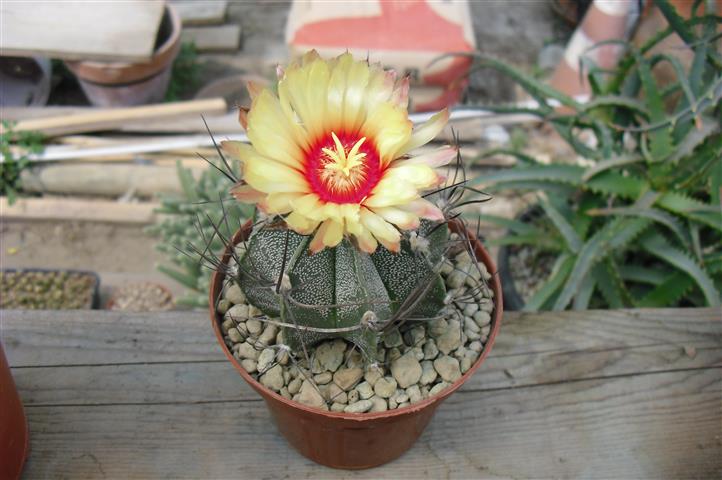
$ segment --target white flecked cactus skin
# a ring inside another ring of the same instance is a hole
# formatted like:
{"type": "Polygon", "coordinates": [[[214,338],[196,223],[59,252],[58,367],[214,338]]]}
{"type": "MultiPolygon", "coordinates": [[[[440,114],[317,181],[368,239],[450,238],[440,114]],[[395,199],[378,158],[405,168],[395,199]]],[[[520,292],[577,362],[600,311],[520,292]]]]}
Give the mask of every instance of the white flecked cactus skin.
{"type": "Polygon", "coordinates": [[[448,240],[448,226],[423,222],[418,230],[405,234],[398,253],[392,253],[381,246],[372,254],[364,253],[347,240],[332,248],[327,248],[315,254],[310,254],[307,247],[312,237],[300,235],[288,229],[283,222],[277,221],[255,229],[249,239],[235,279],[250,303],[270,317],[279,318],[283,325],[283,340],[294,351],[300,351],[324,339],[338,337],[353,342],[367,359],[375,359],[378,339],[384,330],[406,320],[434,318],[444,306],[446,291],[443,279],[438,272],[448,240]]]}

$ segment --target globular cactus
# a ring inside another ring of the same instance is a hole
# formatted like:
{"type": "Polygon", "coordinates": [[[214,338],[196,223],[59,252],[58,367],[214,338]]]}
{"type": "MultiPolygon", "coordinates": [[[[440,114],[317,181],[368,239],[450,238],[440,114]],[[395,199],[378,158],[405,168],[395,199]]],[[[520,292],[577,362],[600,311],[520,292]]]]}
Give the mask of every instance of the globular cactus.
{"type": "Polygon", "coordinates": [[[340,337],[353,342],[368,359],[375,358],[378,340],[384,329],[404,320],[434,318],[443,307],[446,290],[438,269],[448,238],[448,230],[445,224],[424,222],[420,228],[402,239],[399,253],[393,253],[381,246],[372,254],[361,251],[347,239],[335,246],[316,253],[309,252],[310,236],[300,235],[287,228],[283,222],[273,222],[254,231],[249,240],[237,272],[236,280],[250,302],[268,316],[279,318],[284,326],[284,339],[291,349],[298,351],[325,338],[340,337]]]}

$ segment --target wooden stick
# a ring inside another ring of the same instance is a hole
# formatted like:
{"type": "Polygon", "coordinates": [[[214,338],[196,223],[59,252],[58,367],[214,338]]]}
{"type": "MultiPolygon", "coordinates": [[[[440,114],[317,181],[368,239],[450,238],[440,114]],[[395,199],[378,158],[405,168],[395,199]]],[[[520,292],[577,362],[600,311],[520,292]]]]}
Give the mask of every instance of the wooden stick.
{"type": "Polygon", "coordinates": [[[0,200],[0,208],[3,220],[55,220],[88,221],[139,224],[149,224],[154,223],[156,216],[153,210],[161,205],[154,202],[132,203],[121,203],[116,201],[45,197],[41,198],[20,198],[11,207],[3,196],[0,200]]]}
{"type": "MultiPolygon", "coordinates": [[[[45,118],[22,120],[13,127],[13,131],[37,131],[49,136],[53,136],[114,129],[130,122],[147,120],[171,118],[187,115],[214,114],[223,113],[228,109],[225,100],[221,98],[210,99],[114,109],[104,109],[82,113],[45,118]]],[[[0,133],[5,133],[6,128],[0,127],[0,133]]]]}

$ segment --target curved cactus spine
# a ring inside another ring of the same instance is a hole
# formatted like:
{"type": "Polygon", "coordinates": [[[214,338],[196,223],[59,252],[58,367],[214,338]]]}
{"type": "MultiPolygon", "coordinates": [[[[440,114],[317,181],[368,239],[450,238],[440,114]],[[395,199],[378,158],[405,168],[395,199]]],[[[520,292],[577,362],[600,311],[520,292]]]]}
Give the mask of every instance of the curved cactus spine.
{"type": "Polygon", "coordinates": [[[308,248],[311,237],[300,235],[286,228],[283,222],[277,221],[256,229],[249,239],[235,279],[251,303],[268,316],[280,318],[283,325],[285,342],[295,351],[326,338],[340,337],[356,344],[367,359],[374,359],[379,337],[383,329],[402,319],[422,319],[436,316],[443,307],[446,292],[443,280],[437,270],[447,243],[448,231],[446,224],[425,224],[402,241],[400,253],[393,253],[380,246],[372,255],[362,252],[348,240],[315,254],[310,254],[308,248]]]}

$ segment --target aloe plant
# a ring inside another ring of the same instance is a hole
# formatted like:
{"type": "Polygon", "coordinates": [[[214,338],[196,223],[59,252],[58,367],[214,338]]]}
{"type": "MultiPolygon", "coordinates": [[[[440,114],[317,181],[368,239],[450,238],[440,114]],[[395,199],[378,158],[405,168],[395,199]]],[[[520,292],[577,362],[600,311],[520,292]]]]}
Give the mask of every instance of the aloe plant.
{"type": "Polygon", "coordinates": [[[539,107],[522,110],[547,120],[589,166],[559,163],[543,164],[528,155],[517,154],[516,167],[474,179],[471,183],[482,184],[490,192],[510,189],[538,191],[543,218],[533,224],[486,216],[481,218],[503,225],[511,232],[500,243],[526,246],[555,253],[557,260],[549,277],[525,305],[526,310],[602,307],[655,307],[685,305],[719,305],[722,282],[722,211],[720,207],[720,190],[722,186],[722,134],[720,130],[722,87],[722,57],[718,51],[720,18],[706,13],[683,20],[666,0],[655,2],[670,25],[639,48],[626,44],[626,54],[612,73],[589,64],[585,65],[592,92],[590,101],[583,104],[495,59],[477,55],[478,68],[493,68],[509,75],[537,100],[539,107]],[[658,53],[652,49],[673,32],[680,36],[693,56],[688,68],[672,53],[658,53]],[[661,85],[651,71],[662,62],[670,65],[677,78],[669,85],[661,85]],[[594,137],[593,147],[579,139],[582,131],[594,137]],[[566,107],[561,113],[554,104],[566,107]]]}

